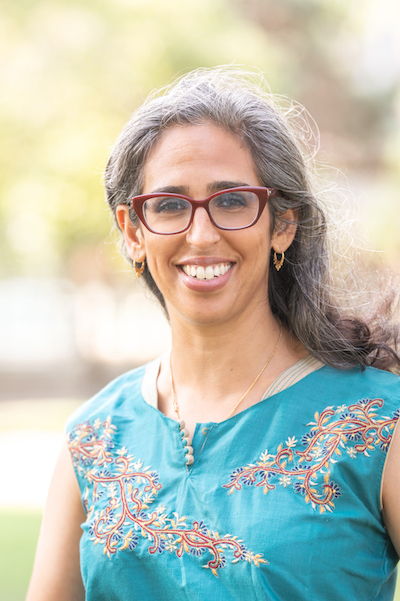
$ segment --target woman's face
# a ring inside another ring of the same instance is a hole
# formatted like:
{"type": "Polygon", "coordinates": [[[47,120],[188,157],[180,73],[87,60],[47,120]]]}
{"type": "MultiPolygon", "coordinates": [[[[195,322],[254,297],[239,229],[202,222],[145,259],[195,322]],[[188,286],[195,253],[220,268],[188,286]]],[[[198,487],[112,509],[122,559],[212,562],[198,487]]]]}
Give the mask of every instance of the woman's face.
{"type": "MultiPolygon", "coordinates": [[[[270,236],[270,213],[266,207],[256,225],[247,229],[232,231],[219,230],[211,222],[204,208],[197,208],[191,227],[185,232],[168,236],[151,233],[143,226],[134,229],[128,219],[126,206],[120,205],[117,214],[131,258],[139,262],[145,257],[152,276],[164,297],[172,325],[175,319],[187,320],[192,323],[216,325],[222,322],[228,323],[256,312],[265,314],[268,303],[268,273],[272,243],[277,251],[285,250],[289,244],[281,248],[279,235],[270,236]],[[214,276],[211,280],[201,279],[203,270],[212,268],[214,276]]],[[[246,145],[235,135],[222,128],[210,123],[196,125],[174,126],[164,132],[149,157],[144,168],[143,194],[162,191],[180,193],[195,199],[203,199],[218,190],[241,186],[260,186],[251,154],[246,145]]]]}

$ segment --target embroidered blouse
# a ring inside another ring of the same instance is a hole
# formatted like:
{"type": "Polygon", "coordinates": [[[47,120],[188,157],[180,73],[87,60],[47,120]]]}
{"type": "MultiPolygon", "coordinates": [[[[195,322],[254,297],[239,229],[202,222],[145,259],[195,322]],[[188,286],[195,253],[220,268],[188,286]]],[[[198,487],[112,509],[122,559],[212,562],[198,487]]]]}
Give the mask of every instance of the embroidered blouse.
{"type": "Polygon", "coordinates": [[[156,362],[124,374],[79,408],[67,422],[68,442],[86,513],[80,546],[82,575],[88,601],[178,600],[193,601],[213,600],[328,601],[388,601],[393,598],[397,557],[381,519],[380,488],[385,457],[399,416],[400,388],[398,376],[374,369],[339,371],[307,358],[280,376],[259,403],[222,422],[197,424],[193,438],[194,463],[187,467],[179,424],[156,409],[155,383],[158,367],[156,362]]]}

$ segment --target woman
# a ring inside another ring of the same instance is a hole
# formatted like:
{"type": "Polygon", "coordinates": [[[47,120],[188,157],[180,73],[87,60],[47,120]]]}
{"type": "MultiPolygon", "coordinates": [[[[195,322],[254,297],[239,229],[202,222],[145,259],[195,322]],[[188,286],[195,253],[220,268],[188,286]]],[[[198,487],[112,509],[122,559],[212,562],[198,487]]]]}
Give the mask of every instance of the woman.
{"type": "Polygon", "coordinates": [[[83,406],[68,420],[67,443],[56,469],[45,514],[28,600],[174,599],[385,600],[393,597],[394,572],[400,547],[400,436],[393,437],[400,406],[399,378],[388,371],[399,366],[393,330],[346,313],[333,298],[325,215],[311,189],[306,158],[294,131],[261,91],[238,72],[217,69],[190,73],[160,95],[149,100],[133,116],[114,147],[105,174],[107,196],[137,277],[142,276],[164,307],[172,328],[172,351],[159,360],[121,376],[83,406]],[[79,570],[79,539],[82,577],[79,570]]]}

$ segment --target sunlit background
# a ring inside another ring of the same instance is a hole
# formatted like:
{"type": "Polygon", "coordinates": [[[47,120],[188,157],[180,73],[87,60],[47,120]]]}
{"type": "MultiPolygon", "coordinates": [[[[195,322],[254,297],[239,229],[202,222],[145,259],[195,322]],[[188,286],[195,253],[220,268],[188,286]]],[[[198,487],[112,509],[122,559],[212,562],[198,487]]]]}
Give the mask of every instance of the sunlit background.
{"type": "Polygon", "coordinates": [[[321,137],[320,164],[338,167],[350,200],[373,245],[395,271],[400,272],[400,35],[400,4],[395,0],[90,0],[3,0],[0,9],[0,538],[0,598],[4,601],[21,601],[25,595],[46,489],[62,437],[63,422],[71,411],[113,377],[161,353],[169,344],[168,326],[156,303],[147,297],[118,254],[102,189],[102,173],[111,145],[133,111],[153,89],[194,68],[233,63],[262,70],[273,93],[288,95],[303,103],[319,125],[321,137]]]}

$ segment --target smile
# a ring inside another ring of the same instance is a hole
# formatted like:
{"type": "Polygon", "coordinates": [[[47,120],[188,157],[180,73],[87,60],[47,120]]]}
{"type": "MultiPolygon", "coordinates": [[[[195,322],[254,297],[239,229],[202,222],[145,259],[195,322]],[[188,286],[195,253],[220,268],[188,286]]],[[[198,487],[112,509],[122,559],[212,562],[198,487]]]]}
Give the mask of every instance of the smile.
{"type": "Polygon", "coordinates": [[[211,280],[219,277],[223,275],[232,268],[232,263],[222,263],[212,266],[207,266],[207,267],[192,265],[182,265],[181,267],[185,274],[193,278],[200,280],[211,280]]]}

